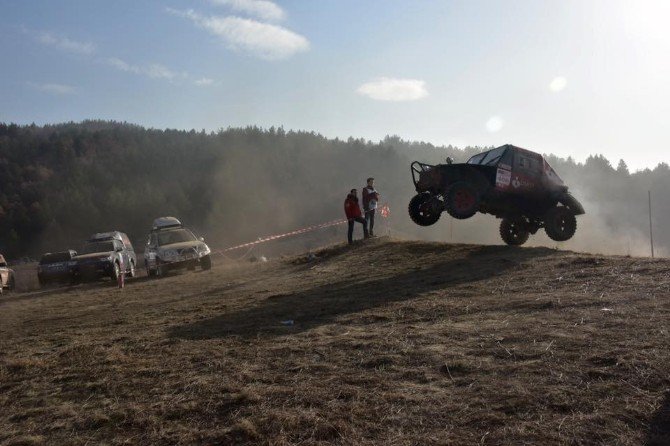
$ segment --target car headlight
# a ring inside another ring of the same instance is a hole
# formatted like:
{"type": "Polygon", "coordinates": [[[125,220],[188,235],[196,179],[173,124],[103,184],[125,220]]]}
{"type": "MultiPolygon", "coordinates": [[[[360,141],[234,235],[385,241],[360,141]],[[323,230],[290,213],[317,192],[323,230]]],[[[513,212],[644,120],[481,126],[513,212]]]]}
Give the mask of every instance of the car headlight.
{"type": "Polygon", "coordinates": [[[202,244],[197,246],[197,252],[201,255],[206,255],[210,253],[210,251],[209,247],[205,244],[202,244]]]}

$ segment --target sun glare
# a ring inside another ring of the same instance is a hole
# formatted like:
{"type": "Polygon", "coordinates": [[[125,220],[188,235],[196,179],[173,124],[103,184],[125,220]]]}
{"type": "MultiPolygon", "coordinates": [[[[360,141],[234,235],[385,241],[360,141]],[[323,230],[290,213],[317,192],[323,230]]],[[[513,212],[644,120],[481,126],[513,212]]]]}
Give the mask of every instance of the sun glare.
{"type": "Polygon", "coordinates": [[[493,133],[497,132],[501,130],[504,124],[504,122],[502,118],[498,116],[492,116],[486,123],[486,127],[489,132],[493,133]]]}
{"type": "Polygon", "coordinates": [[[549,85],[550,90],[554,92],[559,92],[563,90],[566,86],[567,84],[567,80],[565,77],[559,76],[553,79],[549,85]]]}

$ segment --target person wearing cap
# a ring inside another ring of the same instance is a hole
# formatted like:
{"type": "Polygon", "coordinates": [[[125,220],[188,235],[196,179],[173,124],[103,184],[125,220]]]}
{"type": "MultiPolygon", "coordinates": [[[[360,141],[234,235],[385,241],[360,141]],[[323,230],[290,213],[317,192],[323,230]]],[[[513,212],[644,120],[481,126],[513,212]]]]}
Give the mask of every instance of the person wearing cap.
{"type": "Polygon", "coordinates": [[[362,193],[363,202],[363,206],[365,213],[365,220],[367,224],[369,234],[370,238],[374,236],[374,227],[375,215],[379,198],[379,194],[374,187],[374,178],[371,177],[367,179],[367,184],[362,193]]]}
{"type": "Polygon", "coordinates": [[[352,189],[345,200],[344,207],[345,212],[348,223],[348,243],[353,244],[353,237],[354,223],[358,222],[362,224],[365,238],[369,238],[366,221],[362,216],[361,210],[358,199],[356,189],[352,189]]]}

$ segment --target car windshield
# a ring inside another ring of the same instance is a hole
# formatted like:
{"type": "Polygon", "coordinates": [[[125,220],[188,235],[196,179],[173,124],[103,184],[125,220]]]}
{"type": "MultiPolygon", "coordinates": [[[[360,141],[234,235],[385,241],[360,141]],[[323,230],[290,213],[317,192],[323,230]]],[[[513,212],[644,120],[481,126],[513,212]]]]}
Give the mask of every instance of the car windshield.
{"type": "Polygon", "coordinates": [[[71,259],[69,252],[63,252],[59,253],[48,254],[44,255],[40,261],[40,265],[68,261],[71,259]]]}
{"type": "Polygon", "coordinates": [[[92,242],[85,245],[81,251],[81,254],[86,254],[102,252],[110,252],[115,251],[114,243],[111,241],[105,241],[103,242],[92,242]]]}
{"type": "Polygon", "coordinates": [[[487,165],[491,166],[496,165],[506,150],[503,146],[499,148],[495,149],[475,155],[468,160],[467,164],[487,165]]]}
{"type": "Polygon", "coordinates": [[[186,229],[180,229],[176,230],[172,230],[158,233],[158,246],[166,245],[183,242],[193,241],[197,240],[194,234],[190,231],[186,229]]]}

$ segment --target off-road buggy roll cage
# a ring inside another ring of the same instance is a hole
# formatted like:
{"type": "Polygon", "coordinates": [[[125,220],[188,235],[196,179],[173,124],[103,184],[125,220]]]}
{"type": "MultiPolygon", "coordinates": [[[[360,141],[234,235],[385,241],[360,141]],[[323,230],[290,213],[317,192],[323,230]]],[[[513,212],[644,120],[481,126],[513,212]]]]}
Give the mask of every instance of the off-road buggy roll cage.
{"type": "Polygon", "coordinates": [[[420,177],[422,173],[427,172],[435,168],[437,166],[424,163],[417,161],[412,162],[410,167],[413,181],[415,187],[418,187],[420,177]]]}

